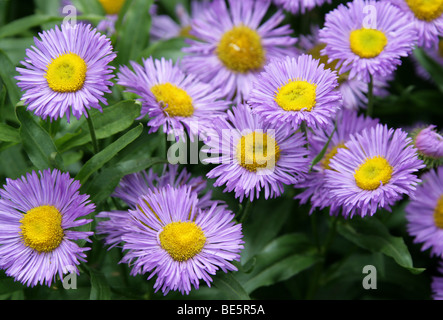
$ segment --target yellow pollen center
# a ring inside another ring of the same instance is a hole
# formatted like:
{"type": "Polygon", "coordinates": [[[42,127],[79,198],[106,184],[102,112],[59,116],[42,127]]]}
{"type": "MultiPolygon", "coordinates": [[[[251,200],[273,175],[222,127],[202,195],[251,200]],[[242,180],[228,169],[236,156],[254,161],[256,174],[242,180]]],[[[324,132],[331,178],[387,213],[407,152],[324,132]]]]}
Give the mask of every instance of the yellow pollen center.
{"type": "Polygon", "coordinates": [[[223,35],[216,49],[216,53],[218,57],[224,65],[227,68],[235,72],[245,73],[259,70],[265,65],[265,51],[262,45],[260,34],[246,26],[236,26],[223,35]]]}
{"type": "Polygon", "coordinates": [[[159,239],[161,247],[168,252],[169,255],[176,261],[185,261],[197,255],[203,248],[206,242],[205,234],[201,228],[193,222],[171,222],[165,226],[159,235],[159,239]]]}
{"type": "Polygon", "coordinates": [[[351,31],[349,41],[350,39],[350,48],[354,53],[362,58],[373,58],[377,56],[382,52],[386,45],[388,41],[386,35],[382,31],[375,29],[369,29],[364,28],[351,31]]]}
{"type": "Polygon", "coordinates": [[[376,156],[372,158],[367,158],[365,162],[361,164],[359,168],[355,172],[354,176],[357,186],[365,190],[374,190],[378,188],[381,184],[385,184],[389,182],[392,176],[393,169],[387,160],[381,156],[376,156]]]}
{"type": "Polygon", "coordinates": [[[104,9],[106,14],[111,15],[118,14],[120,11],[122,7],[125,2],[125,0],[99,0],[104,9]]]}
{"type": "Polygon", "coordinates": [[[330,163],[331,159],[335,156],[340,148],[346,148],[344,144],[342,143],[339,144],[335,146],[327,152],[323,159],[321,164],[324,169],[331,169],[330,167],[330,163]]]}
{"type": "Polygon", "coordinates": [[[87,66],[84,60],[76,54],[72,53],[66,53],[68,54],[63,54],[52,60],[50,64],[47,67],[46,75],[45,75],[48,85],[53,91],[60,92],[75,92],[83,88],[86,77],[87,66]]]}
{"type": "Polygon", "coordinates": [[[405,0],[407,4],[417,19],[423,20],[428,22],[433,20],[439,17],[443,14],[443,0],[405,0]]]}
{"type": "Polygon", "coordinates": [[[160,84],[151,87],[151,91],[155,97],[157,101],[164,109],[167,114],[172,117],[190,117],[194,114],[194,110],[193,103],[192,99],[186,91],[170,83],[166,83],[160,84]]]}
{"type": "Polygon", "coordinates": [[[253,132],[241,137],[236,149],[236,157],[240,165],[251,172],[255,172],[259,169],[267,168],[272,169],[280,157],[280,149],[274,138],[265,133],[257,132],[253,132]]]}
{"type": "Polygon", "coordinates": [[[434,211],[434,217],[435,225],[439,228],[443,229],[443,195],[441,195],[437,202],[437,204],[434,211]]]}
{"type": "Polygon", "coordinates": [[[289,80],[289,82],[278,89],[274,98],[274,99],[279,106],[286,111],[311,111],[316,103],[316,84],[313,84],[306,81],[296,80],[289,80]]]}
{"type": "Polygon", "coordinates": [[[62,221],[62,217],[59,211],[54,207],[45,205],[43,206],[36,207],[28,211],[20,221],[21,225],[20,227],[23,240],[25,245],[39,252],[50,252],[57,248],[63,240],[64,234],[63,229],[61,225],[62,221]]]}

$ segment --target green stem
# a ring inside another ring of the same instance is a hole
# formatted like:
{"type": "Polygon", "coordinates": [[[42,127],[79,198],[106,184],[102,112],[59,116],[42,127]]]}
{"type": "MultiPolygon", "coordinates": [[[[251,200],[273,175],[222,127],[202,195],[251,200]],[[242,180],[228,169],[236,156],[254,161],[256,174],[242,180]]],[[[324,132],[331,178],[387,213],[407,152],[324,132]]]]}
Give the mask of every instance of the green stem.
{"type": "Polygon", "coordinates": [[[368,84],[368,89],[367,98],[368,96],[367,113],[366,111],[367,116],[372,117],[373,111],[373,102],[374,104],[373,97],[373,77],[371,73],[370,76],[370,80],[368,84]]]}
{"type": "Polygon", "coordinates": [[[87,117],[86,117],[90,134],[91,138],[92,145],[93,145],[94,152],[96,155],[99,151],[98,144],[95,131],[94,125],[89,113],[87,109],[86,110],[87,117]]]}
{"type": "Polygon", "coordinates": [[[249,214],[251,205],[252,202],[248,200],[246,200],[246,203],[241,215],[240,220],[239,222],[243,224],[249,214]]]}

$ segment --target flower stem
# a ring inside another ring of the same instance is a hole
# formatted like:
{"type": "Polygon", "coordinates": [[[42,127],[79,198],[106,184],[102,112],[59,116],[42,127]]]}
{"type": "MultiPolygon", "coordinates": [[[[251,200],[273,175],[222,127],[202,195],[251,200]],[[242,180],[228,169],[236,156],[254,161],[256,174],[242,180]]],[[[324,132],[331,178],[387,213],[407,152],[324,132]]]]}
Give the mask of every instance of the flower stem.
{"type": "Polygon", "coordinates": [[[91,138],[92,145],[93,145],[94,152],[96,155],[99,151],[98,144],[95,131],[94,125],[89,113],[87,109],[86,111],[87,117],[86,117],[90,134],[91,138]]]}
{"type": "Polygon", "coordinates": [[[369,75],[370,79],[370,80],[368,84],[368,89],[367,98],[368,96],[367,113],[366,111],[367,116],[372,117],[373,111],[373,102],[374,104],[373,97],[373,78],[372,74],[369,75]]]}

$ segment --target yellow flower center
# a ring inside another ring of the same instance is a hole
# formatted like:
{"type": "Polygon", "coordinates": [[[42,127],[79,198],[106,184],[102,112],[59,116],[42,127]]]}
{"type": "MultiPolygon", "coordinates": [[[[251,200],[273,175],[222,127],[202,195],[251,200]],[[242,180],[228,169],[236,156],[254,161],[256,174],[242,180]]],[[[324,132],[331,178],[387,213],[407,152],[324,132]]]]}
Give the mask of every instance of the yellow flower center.
{"type": "Polygon", "coordinates": [[[341,68],[337,67],[338,59],[334,60],[329,63],[328,60],[329,59],[327,55],[323,55],[321,54],[321,50],[325,48],[327,44],[323,43],[319,43],[312,48],[308,52],[314,59],[318,59],[320,64],[324,63],[323,64],[325,65],[324,69],[329,69],[332,71],[337,71],[338,77],[338,83],[340,84],[347,80],[350,72],[349,71],[341,74],[339,73],[340,69],[341,68]]]}
{"type": "Polygon", "coordinates": [[[434,217],[435,225],[439,228],[443,229],[443,195],[441,195],[437,202],[437,204],[434,211],[434,217]]]}
{"type": "Polygon", "coordinates": [[[227,68],[235,72],[246,73],[250,71],[256,71],[261,69],[265,63],[265,51],[262,45],[260,35],[255,31],[245,26],[238,26],[234,27],[223,35],[216,49],[216,53],[221,61],[225,66],[227,68]]]}
{"type": "Polygon", "coordinates": [[[160,84],[151,87],[151,91],[155,97],[157,101],[162,107],[167,114],[172,117],[190,117],[193,115],[194,111],[193,103],[192,99],[186,91],[170,83],[166,83],[160,84]]]}
{"type": "Polygon", "coordinates": [[[372,58],[378,56],[382,52],[386,45],[388,41],[386,35],[382,31],[375,29],[369,29],[364,28],[351,31],[349,41],[350,39],[350,48],[354,53],[362,58],[372,58]]]}
{"type": "Polygon", "coordinates": [[[236,149],[236,157],[240,165],[251,172],[255,172],[259,169],[267,168],[272,169],[280,157],[280,149],[274,138],[262,132],[253,132],[241,137],[236,149]]]}
{"type": "Polygon", "coordinates": [[[45,77],[50,88],[54,91],[63,93],[66,92],[75,92],[83,88],[86,77],[87,66],[84,60],[76,54],[72,53],[66,53],[68,54],[63,54],[52,60],[50,64],[48,65],[45,77]]]}
{"type": "Polygon", "coordinates": [[[159,239],[161,247],[168,252],[169,255],[176,261],[185,261],[197,255],[203,248],[206,242],[205,234],[201,228],[193,222],[183,222],[171,222],[165,226],[159,235],[159,239]]]}
{"type": "Polygon", "coordinates": [[[55,207],[46,205],[42,206],[36,207],[28,211],[20,221],[21,225],[20,227],[23,240],[25,245],[39,252],[50,252],[57,248],[63,240],[64,234],[61,224],[62,222],[62,217],[59,211],[55,207]]]}
{"type": "Polygon", "coordinates": [[[306,81],[298,80],[289,80],[289,82],[278,89],[274,98],[274,99],[279,106],[286,111],[310,111],[315,106],[316,102],[316,84],[312,84],[306,81]]]}
{"type": "Polygon", "coordinates": [[[365,190],[374,190],[378,188],[381,184],[385,184],[389,182],[392,176],[393,169],[387,160],[381,156],[376,156],[372,158],[367,158],[365,162],[356,170],[354,176],[357,186],[365,190]]]}
{"type": "Polygon", "coordinates": [[[405,0],[407,4],[417,19],[423,20],[428,22],[433,20],[439,17],[443,14],[443,0],[405,0]]]}
{"type": "Polygon", "coordinates": [[[99,0],[99,1],[103,7],[106,13],[106,14],[111,15],[118,14],[120,11],[122,7],[125,2],[125,0],[99,0]]]}
{"type": "Polygon", "coordinates": [[[324,157],[321,164],[324,169],[331,169],[330,167],[330,163],[331,159],[335,156],[340,148],[346,148],[344,144],[345,143],[340,143],[329,150],[324,157]]]}

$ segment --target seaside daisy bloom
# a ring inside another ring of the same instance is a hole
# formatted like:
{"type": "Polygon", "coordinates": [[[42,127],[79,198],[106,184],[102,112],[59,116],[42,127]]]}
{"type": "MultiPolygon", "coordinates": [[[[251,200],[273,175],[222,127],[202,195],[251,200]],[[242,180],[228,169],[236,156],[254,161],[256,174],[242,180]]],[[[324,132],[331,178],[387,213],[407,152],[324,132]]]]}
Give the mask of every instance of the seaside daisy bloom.
{"type": "Polygon", "coordinates": [[[291,36],[292,31],[288,25],[279,26],[285,16],[280,9],[262,23],[271,4],[271,0],[228,0],[228,6],[225,0],[214,0],[210,6],[199,15],[198,19],[193,19],[191,34],[199,40],[188,39],[189,46],[182,49],[186,54],[183,58],[183,68],[190,73],[197,74],[201,80],[221,89],[223,96],[230,100],[234,100],[238,104],[247,100],[251,87],[252,82],[267,63],[273,59],[285,57],[287,55],[294,56],[297,52],[294,45],[298,39],[291,36]]]}
{"type": "Polygon", "coordinates": [[[433,167],[442,164],[443,158],[443,136],[436,130],[437,126],[435,125],[429,125],[424,127],[420,127],[414,130],[411,135],[412,136],[414,145],[417,149],[420,158],[424,160],[424,161],[428,167],[433,167]]]}
{"type": "Polygon", "coordinates": [[[99,0],[99,1],[103,8],[105,13],[105,18],[97,24],[97,30],[109,36],[113,35],[115,32],[115,24],[118,20],[118,16],[122,8],[125,3],[125,0],[99,0]]]}
{"type": "Polygon", "coordinates": [[[171,59],[167,60],[162,57],[160,61],[151,57],[143,60],[142,65],[131,61],[132,70],[127,66],[122,66],[118,75],[118,84],[124,87],[126,91],[137,94],[142,105],[141,112],[141,118],[148,114],[149,118],[148,125],[150,133],[155,132],[162,126],[165,133],[174,135],[178,139],[185,136],[185,129],[191,139],[211,125],[213,119],[224,116],[230,102],[222,98],[220,91],[215,89],[212,85],[200,82],[194,75],[184,73],[180,67],[180,62],[173,63],[171,59]]]}
{"type": "Polygon", "coordinates": [[[297,129],[303,121],[309,127],[326,127],[333,121],[336,114],[342,105],[342,97],[338,89],[338,78],[336,72],[329,69],[324,69],[324,65],[310,55],[302,54],[296,58],[292,57],[273,61],[267,65],[254,82],[248,102],[251,106],[253,111],[262,117],[264,121],[276,125],[289,125],[297,129]]]}
{"type": "Polygon", "coordinates": [[[58,275],[63,280],[63,274],[75,272],[79,274],[77,267],[80,263],[86,261],[85,251],[91,249],[87,247],[80,247],[76,242],[77,240],[90,241],[88,238],[93,232],[75,230],[75,228],[83,226],[91,222],[91,220],[83,218],[94,211],[95,205],[89,202],[88,195],[79,194],[80,182],[70,178],[68,173],[48,169],[43,171],[29,173],[16,180],[8,179],[0,193],[0,267],[5,270],[6,275],[30,287],[40,284],[50,286],[58,275]]]}
{"type": "Polygon", "coordinates": [[[414,27],[417,31],[418,35],[418,47],[430,48],[434,47],[439,41],[439,37],[443,36],[443,0],[431,0],[427,1],[421,0],[386,0],[398,7],[403,13],[409,15],[414,27]]]}
{"type": "Polygon", "coordinates": [[[275,0],[273,1],[276,6],[281,7],[285,10],[293,14],[297,14],[301,13],[302,14],[315,8],[315,7],[319,7],[325,3],[331,3],[331,0],[275,0]]]}
{"type": "Polygon", "coordinates": [[[192,288],[198,289],[200,280],[205,281],[207,285],[211,286],[212,276],[220,269],[225,272],[238,270],[231,262],[240,260],[240,252],[243,247],[242,225],[233,222],[234,214],[224,206],[220,206],[215,203],[207,209],[199,209],[197,193],[193,192],[189,186],[177,188],[168,186],[155,190],[140,198],[136,209],[128,211],[131,217],[129,225],[125,226],[128,230],[122,238],[124,242],[123,249],[126,253],[121,262],[132,266],[131,275],[150,273],[148,279],[158,276],[154,285],[155,291],[161,290],[165,296],[170,291],[177,291],[188,295],[192,288]]]}
{"type": "Polygon", "coordinates": [[[407,228],[408,232],[414,239],[414,243],[421,243],[423,251],[430,249],[431,256],[441,257],[443,253],[443,166],[441,166],[424,173],[422,176],[423,183],[417,189],[414,198],[410,200],[405,209],[407,222],[407,228]]]}
{"type": "Polygon", "coordinates": [[[329,57],[329,61],[338,60],[337,65],[340,69],[340,74],[348,72],[351,79],[355,77],[369,83],[371,78],[383,78],[392,74],[401,63],[401,58],[409,55],[412,51],[417,42],[417,33],[411,21],[412,18],[390,3],[385,1],[361,0],[354,0],[345,4],[339,4],[337,8],[326,14],[324,26],[319,33],[319,40],[327,45],[321,52],[329,57]]]}
{"type": "Polygon", "coordinates": [[[350,136],[343,148],[339,148],[334,156],[329,162],[330,169],[325,171],[325,184],[328,188],[331,199],[337,206],[341,206],[343,216],[352,218],[354,214],[362,216],[372,215],[379,209],[390,210],[390,206],[401,199],[404,195],[412,196],[417,184],[421,181],[416,174],[419,170],[425,167],[422,160],[418,158],[417,151],[412,145],[407,133],[400,129],[393,129],[381,124],[364,129],[359,133],[350,136]]]}
{"type": "Polygon", "coordinates": [[[344,148],[351,135],[358,133],[367,128],[373,127],[378,123],[378,119],[374,119],[359,115],[357,111],[345,109],[338,113],[337,117],[334,122],[329,127],[312,131],[308,131],[308,140],[310,153],[310,157],[313,159],[321,152],[325,145],[329,142],[327,149],[322,159],[318,163],[314,165],[304,181],[295,186],[298,189],[305,189],[295,197],[302,204],[310,202],[310,214],[315,210],[330,207],[330,215],[337,215],[341,209],[329,198],[329,191],[325,179],[325,171],[330,169],[330,162],[340,148],[344,148]]]}
{"type": "MultiPolygon", "coordinates": [[[[340,73],[340,68],[337,66],[338,60],[329,61],[328,57],[321,52],[325,48],[326,44],[319,41],[319,35],[318,35],[320,28],[316,25],[311,27],[311,34],[304,35],[300,35],[299,40],[297,44],[301,51],[306,54],[312,55],[313,58],[318,60],[325,65],[324,69],[329,69],[338,73],[338,89],[342,96],[343,104],[343,108],[348,109],[357,110],[361,108],[366,108],[368,101],[367,97],[368,89],[368,84],[360,79],[349,77],[349,72],[344,73],[340,73]]],[[[388,95],[387,88],[391,79],[383,78],[373,78],[373,96],[383,97],[388,95]]]]}
{"type": "Polygon", "coordinates": [[[111,92],[109,87],[114,84],[110,81],[113,77],[112,73],[114,68],[108,64],[116,57],[109,39],[99,33],[89,25],[77,24],[73,27],[63,24],[60,28],[56,26],[52,29],[39,34],[41,40],[35,38],[35,47],[26,50],[27,58],[20,63],[25,67],[18,67],[17,85],[25,92],[21,98],[28,110],[32,110],[34,114],[44,119],[48,118],[57,119],[62,117],[66,114],[68,123],[71,114],[78,119],[91,108],[102,110],[100,103],[107,104],[104,94],[111,92]]]}
{"type": "Polygon", "coordinates": [[[286,126],[280,125],[275,127],[264,123],[258,115],[253,114],[250,107],[245,104],[241,104],[229,110],[227,119],[217,119],[214,123],[214,129],[209,133],[205,142],[206,146],[201,151],[211,155],[201,161],[218,165],[206,174],[208,178],[216,178],[214,186],[226,186],[224,192],[234,191],[236,197],[242,201],[245,197],[253,201],[263,190],[265,199],[280,196],[284,190],[284,185],[296,184],[304,178],[309,169],[308,150],[304,147],[307,142],[303,134],[299,131],[295,132],[286,126]]]}
{"type": "Polygon", "coordinates": [[[188,12],[184,5],[180,3],[177,4],[175,10],[176,16],[178,21],[174,20],[170,15],[160,14],[162,15],[152,14],[152,21],[150,31],[151,39],[154,41],[171,39],[177,37],[192,37],[190,33],[192,26],[192,19],[198,19],[202,12],[208,7],[210,2],[206,0],[202,1],[198,0],[192,0],[190,3],[190,12],[188,12]]]}
{"type": "MultiPolygon", "coordinates": [[[[120,199],[125,202],[130,209],[136,209],[140,197],[150,193],[156,189],[168,186],[179,188],[183,186],[189,186],[191,190],[197,193],[199,198],[198,207],[203,208],[208,208],[214,203],[222,203],[219,201],[211,200],[212,190],[206,190],[207,182],[200,176],[194,177],[184,168],[180,171],[178,165],[169,164],[164,166],[160,176],[152,169],[124,176],[117,187],[112,196],[120,199]]],[[[104,211],[97,214],[98,221],[96,229],[98,234],[105,235],[104,240],[105,244],[111,248],[118,245],[122,242],[121,238],[125,231],[122,227],[127,224],[130,217],[127,210],[116,210],[112,211],[104,211]]]]}

